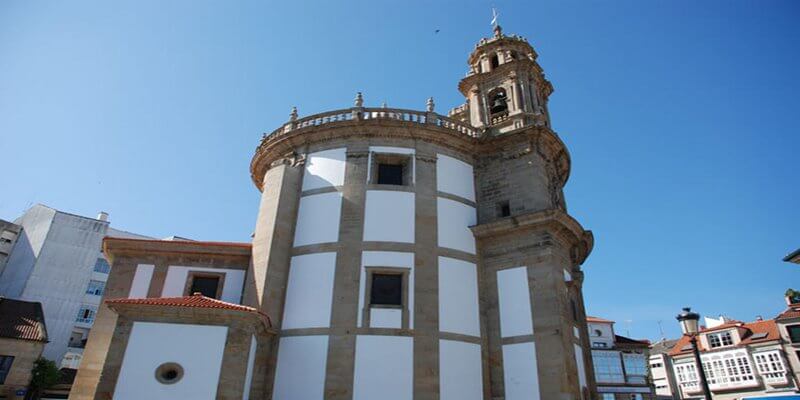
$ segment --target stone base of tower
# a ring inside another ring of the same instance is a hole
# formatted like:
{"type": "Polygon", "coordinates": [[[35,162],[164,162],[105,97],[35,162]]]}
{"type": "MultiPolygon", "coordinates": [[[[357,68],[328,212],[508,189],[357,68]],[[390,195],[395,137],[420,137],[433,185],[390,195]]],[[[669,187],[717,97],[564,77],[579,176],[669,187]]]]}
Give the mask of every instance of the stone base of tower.
{"type": "Polygon", "coordinates": [[[522,394],[538,391],[540,399],[593,399],[596,392],[590,355],[584,350],[589,348],[587,327],[581,292],[582,274],[577,267],[592,247],[592,235],[566,214],[557,210],[547,210],[512,217],[473,227],[478,246],[480,275],[481,309],[486,331],[485,351],[488,358],[487,369],[491,398],[521,398],[522,394]]]}

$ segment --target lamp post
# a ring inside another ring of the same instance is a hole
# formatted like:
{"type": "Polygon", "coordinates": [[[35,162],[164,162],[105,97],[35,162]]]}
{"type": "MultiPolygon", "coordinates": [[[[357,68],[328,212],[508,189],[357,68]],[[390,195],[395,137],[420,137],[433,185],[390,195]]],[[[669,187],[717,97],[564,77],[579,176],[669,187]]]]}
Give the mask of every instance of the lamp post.
{"type": "Polygon", "coordinates": [[[711,393],[708,385],[705,372],[702,363],[697,343],[698,323],[700,315],[698,313],[692,312],[690,307],[685,307],[683,310],[676,318],[681,325],[683,333],[689,336],[695,361],[697,365],[699,376],[705,399],[710,400],[712,399],[711,393]]]}

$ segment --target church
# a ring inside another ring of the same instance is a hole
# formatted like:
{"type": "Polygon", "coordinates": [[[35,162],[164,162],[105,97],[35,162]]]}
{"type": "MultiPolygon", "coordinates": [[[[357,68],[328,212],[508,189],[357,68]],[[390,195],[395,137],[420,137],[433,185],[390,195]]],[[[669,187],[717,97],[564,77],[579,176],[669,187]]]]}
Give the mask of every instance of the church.
{"type": "Polygon", "coordinates": [[[252,243],[105,238],[102,249],[113,267],[69,399],[106,399],[399,400],[426,399],[459,400],[588,400],[596,397],[582,290],[584,275],[580,267],[593,248],[593,235],[568,214],[563,190],[570,173],[570,155],[558,134],[551,129],[547,100],[554,90],[537,61],[537,53],[523,36],[507,35],[496,24],[492,36],[480,40],[468,58],[469,71],[457,85],[466,102],[441,116],[430,98],[424,111],[366,106],[359,92],[352,107],[303,117],[294,109],[286,123],[260,139],[251,162],[251,181],[262,194],[252,243]]]}

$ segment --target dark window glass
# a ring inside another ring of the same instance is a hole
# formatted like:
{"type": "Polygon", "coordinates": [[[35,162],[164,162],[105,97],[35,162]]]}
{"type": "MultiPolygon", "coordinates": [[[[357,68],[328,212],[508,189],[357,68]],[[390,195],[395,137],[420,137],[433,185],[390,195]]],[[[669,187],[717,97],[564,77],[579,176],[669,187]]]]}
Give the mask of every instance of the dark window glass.
{"type": "Polygon", "coordinates": [[[204,296],[212,298],[217,298],[217,293],[219,281],[219,277],[211,277],[195,276],[193,279],[190,294],[200,293],[204,296]]]}
{"type": "Polygon", "coordinates": [[[370,302],[374,305],[402,305],[402,275],[394,274],[372,274],[372,280],[370,302]]]}
{"type": "Polygon", "coordinates": [[[510,206],[508,202],[505,202],[500,204],[500,217],[506,217],[510,216],[510,206]]]}
{"type": "Polygon", "coordinates": [[[576,303],[573,298],[570,301],[571,305],[573,320],[576,321],[578,320],[578,312],[576,303]]]}
{"type": "Polygon", "coordinates": [[[792,343],[800,343],[800,325],[794,325],[792,326],[788,326],[787,329],[788,332],[792,343]]]}
{"type": "Polygon", "coordinates": [[[11,368],[14,358],[13,356],[0,356],[0,384],[4,384],[6,378],[11,368]]]}
{"type": "Polygon", "coordinates": [[[497,55],[493,55],[491,58],[491,66],[493,69],[498,67],[499,65],[499,59],[497,55]]]}
{"type": "Polygon", "coordinates": [[[378,164],[378,184],[399,185],[403,185],[403,166],[396,164],[378,164]]]}

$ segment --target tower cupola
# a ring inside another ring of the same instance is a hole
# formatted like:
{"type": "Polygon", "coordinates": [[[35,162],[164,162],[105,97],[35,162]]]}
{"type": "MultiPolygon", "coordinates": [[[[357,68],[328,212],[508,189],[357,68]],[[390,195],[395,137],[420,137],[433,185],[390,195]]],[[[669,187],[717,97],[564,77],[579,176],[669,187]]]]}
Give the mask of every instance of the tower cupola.
{"type": "Polygon", "coordinates": [[[537,62],[537,54],[525,38],[517,35],[506,36],[499,25],[495,25],[492,37],[480,39],[468,59],[469,70],[466,77],[459,82],[459,89],[466,98],[466,104],[451,111],[451,116],[467,121],[472,125],[498,134],[529,126],[549,126],[547,99],[553,90],[550,82],[545,79],[542,69],[537,62]]]}

